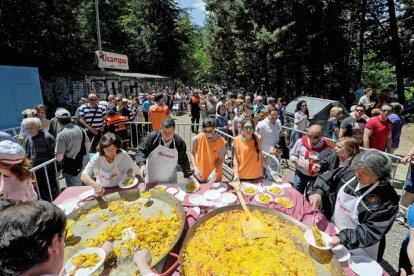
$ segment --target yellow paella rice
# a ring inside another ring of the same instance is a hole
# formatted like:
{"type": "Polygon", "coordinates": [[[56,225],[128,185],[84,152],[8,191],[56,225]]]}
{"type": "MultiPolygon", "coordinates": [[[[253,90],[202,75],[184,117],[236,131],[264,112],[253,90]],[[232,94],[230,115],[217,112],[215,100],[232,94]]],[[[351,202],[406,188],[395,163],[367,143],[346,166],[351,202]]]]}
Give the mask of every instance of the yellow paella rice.
{"type": "Polygon", "coordinates": [[[243,193],[248,195],[252,195],[256,194],[257,190],[256,188],[252,187],[244,187],[242,190],[243,193]]]}
{"type": "Polygon", "coordinates": [[[139,212],[143,205],[143,203],[139,201],[128,203],[122,200],[118,200],[108,204],[108,211],[102,210],[98,217],[100,218],[117,217],[117,221],[109,224],[95,236],[81,240],[78,246],[86,248],[89,247],[100,247],[106,241],[110,241],[114,242],[114,255],[120,259],[130,258],[135,252],[135,247],[142,248],[146,248],[150,251],[153,258],[153,265],[169,250],[178,234],[181,226],[178,216],[174,208],[170,208],[171,215],[167,217],[161,210],[156,216],[148,218],[142,216],[139,212]],[[131,228],[137,236],[133,239],[122,240],[122,230],[127,228],[131,228]]]}
{"type": "Polygon", "coordinates": [[[282,197],[280,197],[275,199],[275,202],[287,208],[289,208],[293,207],[294,203],[290,200],[286,198],[282,197]]]}
{"type": "Polygon", "coordinates": [[[299,275],[317,275],[318,273],[316,266],[312,258],[303,252],[297,245],[294,240],[299,233],[303,233],[299,227],[288,224],[273,215],[267,214],[263,214],[257,210],[253,212],[254,216],[258,217],[264,224],[269,237],[257,239],[248,239],[244,237],[240,224],[240,216],[242,212],[238,210],[234,210],[218,214],[206,221],[196,230],[195,234],[186,247],[183,256],[183,269],[185,275],[299,275]]]}
{"type": "Polygon", "coordinates": [[[312,225],[312,231],[314,236],[315,242],[316,245],[321,247],[325,247],[326,245],[325,241],[324,241],[321,233],[317,227],[315,226],[317,225],[312,225]]]}
{"type": "Polygon", "coordinates": [[[193,181],[191,181],[189,182],[185,185],[185,190],[189,192],[194,192],[198,190],[199,187],[200,186],[193,181]]]}
{"type": "Polygon", "coordinates": [[[258,201],[261,203],[266,204],[270,203],[272,201],[272,197],[269,195],[264,193],[260,193],[258,197],[258,201]]]}
{"type": "Polygon", "coordinates": [[[268,189],[270,193],[277,195],[283,194],[283,189],[279,187],[273,186],[268,189]]]}

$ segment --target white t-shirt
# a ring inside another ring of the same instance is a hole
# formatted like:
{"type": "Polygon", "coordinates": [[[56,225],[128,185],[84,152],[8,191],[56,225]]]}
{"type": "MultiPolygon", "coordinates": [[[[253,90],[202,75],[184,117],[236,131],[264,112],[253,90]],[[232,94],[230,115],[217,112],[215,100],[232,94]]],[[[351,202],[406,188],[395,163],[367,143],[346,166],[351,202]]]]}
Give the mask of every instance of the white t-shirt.
{"type": "Polygon", "coordinates": [[[134,161],[132,159],[128,154],[128,153],[121,149],[121,152],[116,155],[114,162],[111,163],[107,162],[106,158],[98,153],[96,153],[86,166],[84,170],[89,176],[95,175],[95,176],[99,173],[100,169],[107,173],[112,171],[116,166],[121,174],[126,174],[129,170],[133,168],[134,161]]]}
{"type": "Polygon", "coordinates": [[[259,122],[256,127],[256,132],[261,136],[262,146],[262,150],[266,152],[269,152],[270,148],[278,143],[281,130],[282,130],[281,122],[278,119],[275,124],[271,123],[268,118],[265,118],[265,119],[259,122]]]}
{"type": "MultiPolygon", "coordinates": [[[[307,120],[305,119],[300,122],[296,124],[295,122],[294,127],[294,129],[305,131],[306,129],[307,120]]],[[[296,112],[295,111],[294,119],[295,121],[300,120],[303,116],[307,115],[305,113],[300,110],[296,112]]]]}

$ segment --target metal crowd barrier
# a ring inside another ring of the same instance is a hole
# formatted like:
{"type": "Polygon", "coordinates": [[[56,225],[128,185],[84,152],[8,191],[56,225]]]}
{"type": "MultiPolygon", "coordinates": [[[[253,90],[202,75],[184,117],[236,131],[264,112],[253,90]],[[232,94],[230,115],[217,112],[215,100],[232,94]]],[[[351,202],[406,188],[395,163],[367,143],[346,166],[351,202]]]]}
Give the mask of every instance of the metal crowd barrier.
{"type": "MultiPolygon", "coordinates": [[[[232,151],[232,146],[234,137],[220,130],[216,129],[215,128],[215,132],[222,136],[226,140],[228,148],[225,161],[223,163],[223,169],[227,176],[231,179],[233,171],[233,166],[234,154],[232,151]]],[[[193,133],[191,127],[194,126],[194,127],[198,126],[198,129],[201,130],[201,124],[181,123],[176,123],[175,129],[175,133],[182,137],[186,143],[187,148],[187,152],[191,153],[192,149],[192,139],[196,134],[193,133]]],[[[143,134],[135,137],[131,137],[130,145],[132,149],[136,150],[139,144],[142,140],[145,135],[149,132],[151,123],[145,122],[127,122],[130,126],[131,131],[133,130],[137,133],[143,134]]],[[[274,156],[266,152],[262,151],[262,154],[269,158],[273,159],[279,163],[279,168],[281,167],[278,159],[274,156]]]]}
{"type": "Polygon", "coordinates": [[[60,194],[59,176],[58,175],[57,163],[56,158],[47,161],[41,164],[30,169],[30,173],[31,172],[36,183],[35,187],[38,195],[40,199],[46,200],[52,202],[54,199],[52,194],[50,182],[52,181],[52,176],[49,175],[48,169],[49,165],[53,164],[54,171],[55,175],[54,177],[58,186],[58,194],[60,194]],[[43,180],[41,185],[47,184],[49,198],[42,198],[41,195],[39,187],[39,183],[38,178],[36,173],[42,172],[42,169],[45,174],[46,178],[46,183],[43,183],[43,180]]]}

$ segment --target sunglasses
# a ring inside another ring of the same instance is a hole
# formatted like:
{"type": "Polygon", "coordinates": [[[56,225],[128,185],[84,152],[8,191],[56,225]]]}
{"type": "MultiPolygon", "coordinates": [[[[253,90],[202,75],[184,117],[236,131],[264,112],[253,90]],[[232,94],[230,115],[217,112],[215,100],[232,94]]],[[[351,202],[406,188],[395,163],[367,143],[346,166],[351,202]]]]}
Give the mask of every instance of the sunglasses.
{"type": "Polygon", "coordinates": [[[90,101],[98,101],[98,99],[87,99],[90,101]]]}
{"type": "Polygon", "coordinates": [[[263,100],[257,100],[257,102],[263,102],[263,100]]]}
{"type": "Polygon", "coordinates": [[[364,112],[366,110],[362,109],[355,109],[356,112],[364,112]]]}
{"type": "Polygon", "coordinates": [[[389,113],[393,110],[382,109],[381,108],[381,112],[384,113],[389,113]]]}
{"type": "Polygon", "coordinates": [[[244,130],[251,130],[252,131],[253,130],[253,126],[244,126],[244,130]]]}
{"type": "Polygon", "coordinates": [[[307,105],[300,105],[303,107],[307,107],[307,105]]]}
{"type": "Polygon", "coordinates": [[[214,129],[212,130],[203,130],[204,133],[209,134],[210,134],[214,133],[214,129]]]}
{"type": "Polygon", "coordinates": [[[313,139],[317,140],[315,139],[320,139],[321,135],[308,135],[309,138],[313,139]]]}

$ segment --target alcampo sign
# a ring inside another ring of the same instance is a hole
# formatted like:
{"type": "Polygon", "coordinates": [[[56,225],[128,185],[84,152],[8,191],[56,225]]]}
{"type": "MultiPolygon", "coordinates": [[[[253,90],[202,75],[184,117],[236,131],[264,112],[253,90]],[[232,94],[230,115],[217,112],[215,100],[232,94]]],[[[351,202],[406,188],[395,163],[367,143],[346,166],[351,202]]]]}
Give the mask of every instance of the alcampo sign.
{"type": "Polygon", "coordinates": [[[128,59],[129,58],[125,55],[97,50],[96,53],[95,51],[98,61],[98,67],[101,68],[109,68],[114,69],[129,70],[128,59]]]}

